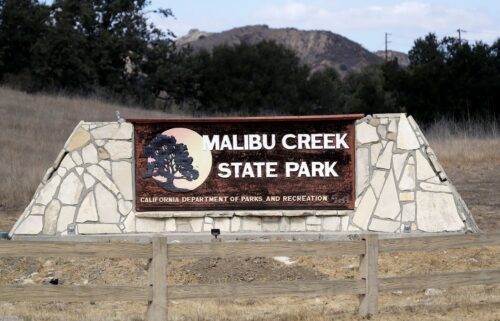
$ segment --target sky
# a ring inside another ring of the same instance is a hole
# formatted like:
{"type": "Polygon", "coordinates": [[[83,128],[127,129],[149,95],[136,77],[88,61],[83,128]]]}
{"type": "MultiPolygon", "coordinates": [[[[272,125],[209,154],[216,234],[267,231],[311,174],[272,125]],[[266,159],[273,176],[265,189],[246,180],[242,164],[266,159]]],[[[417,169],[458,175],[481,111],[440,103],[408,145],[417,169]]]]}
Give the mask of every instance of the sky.
{"type": "Polygon", "coordinates": [[[473,1],[457,0],[422,1],[368,0],[353,0],[349,1],[331,0],[278,0],[268,1],[258,0],[246,1],[224,0],[199,1],[191,0],[152,0],[151,8],[171,8],[176,18],[167,19],[151,13],[150,19],[161,29],[173,31],[177,37],[187,34],[189,30],[194,29],[211,32],[218,32],[246,25],[264,24],[274,28],[289,27],[306,30],[326,30],[343,35],[372,51],[384,49],[386,31],[389,35],[388,49],[406,52],[411,48],[415,39],[424,36],[431,31],[440,36],[458,36],[457,29],[463,29],[462,38],[472,42],[480,40],[489,43],[500,37],[500,0],[473,1]]]}

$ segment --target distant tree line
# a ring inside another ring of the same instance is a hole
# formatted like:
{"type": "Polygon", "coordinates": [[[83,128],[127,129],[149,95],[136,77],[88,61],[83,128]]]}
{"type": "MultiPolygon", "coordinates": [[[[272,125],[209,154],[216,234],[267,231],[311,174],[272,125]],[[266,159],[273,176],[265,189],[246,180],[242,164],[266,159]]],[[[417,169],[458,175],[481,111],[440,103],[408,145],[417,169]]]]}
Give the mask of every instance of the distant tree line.
{"type": "Polygon", "coordinates": [[[220,113],[253,115],[260,114],[303,114],[407,112],[426,122],[443,117],[459,119],[483,117],[496,117],[500,96],[500,39],[491,45],[479,42],[472,44],[453,38],[438,39],[433,33],[416,40],[409,54],[410,66],[404,69],[395,61],[365,67],[341,76],[333,67],[312,71],[309,66],[301,64],[295,52],[273,42],[216,47],[211,51],[193,51],[189,48],[176,48],[173,33],[161,31],[148,21],[149,14],[159,14],[169,18],[173,13],[168,9],[149,10],[150,3],[146,0],[55,0],[50,4],[41,3],[36,0],[0,0],[0,82],[29,91],[59,91],[85,95],[90,94],[141,105],[147,108],[169,109],[173,106],[207,114],[220,113]]]}

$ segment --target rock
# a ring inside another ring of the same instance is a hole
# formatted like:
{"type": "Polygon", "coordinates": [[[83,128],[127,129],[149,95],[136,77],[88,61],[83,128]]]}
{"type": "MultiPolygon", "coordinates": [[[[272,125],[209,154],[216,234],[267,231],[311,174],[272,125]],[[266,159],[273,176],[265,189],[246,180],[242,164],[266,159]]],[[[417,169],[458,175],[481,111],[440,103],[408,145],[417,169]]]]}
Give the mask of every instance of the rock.
{"type": "Polygon", "coordinates": [[[115,139],[121,139],[128,140],[132,139],[133,133],[133,125],[130,123],[122,123],[121,122],[120,127],[116,133],[114,134],[112,138],[115,139]]]}
{"type": "Polygon", "coordinates": [[[375,195],[372,188],[368,188],[361,200],[359,205],[356,209],[352,220],[354,224],[367,231],[369,221],[374,208],[376,203],[375,195]]]}
{"type": "Polygon", "coordinates": [[[188,219],[182,219],[178,218],[177,220],[176,218],[177,232],[183,232],[188,233],[192,232],[191,226],[188,219]]]}
{"type": "Polygon", "coordinates": [[[321,219],[318,217],[314,216],[310,216],[306,218],[306,224],[309,225],[320,225],[321,223],[321,219]]]}
{"type": "Polygon", "coordinates": [[[421,182],[420,184],[420,188],[423,190],[427,191],[440,192],[444,192],[451,193],[451,190],[449,186],[444,184],[439,185],[437,184],[433,184],[425,182],[421,182]]]}
{"type": "Polygon", "coordinates": [[[108,124],[103,126],[92,130],[91,131],[92,136],[97,140],[104,139],[113,139],[113,137],[119,129],[119,123],[110,123],[108,124]]]}
{"type": "Polygon", "coordinates": [[[379,197],[384,183],[386,179],[385,176],[388,171],[380,170],[375,169],[373,174],[372,177],[370,184],[377,198],[379,197]]]}
{"type": "Polygon", "coordinates": [[[320,232],[321,230],[321,225],[307,225],[306,227],[306,231],[311,232],[320,232]]]}
{"type": "Polygon", "coordinates": [[[78,151],[74,151],[70,154],[73,161],[74,161],[76,165],[81,165],[83,164],[83,160],[79,152],[78,151]]]}
{"type": "Polygon", "coordinates": [[[94,194],[90,191],[84,198],[78,211],[76,222],[80,223],[89,222],[94,222],[98,221],[98,217],[94,194]]]}
{"type": "Polygon", "coordinates": [[[101,160],[106,160],[110,158],[110,156],[108,152],[102,147],[99,147],[97,150],[98,158],[101,160]]]}
{"type": "Polygon", "coordinates": [[[74,205],[78,204],[84,185],[76,174],[72,172],[64,179],[61,185],[59,190],[58,199],[64,204],[70,205],[74,205]]]}
{"type": "Polygon", "coordinates": [[[263,232],[278,232],[280,227],[279,222],[280,224],[280,217],[263,217],[262,220],[262,228],[263,232]]]}
{"type": "Polygon", "coordinates": [[[162,219],[142,218],[136,217],[136,231],[139,232],[143,232],[156,233],[163,232],[165,229],[165,221],[162,219]]]}
{"type": "Polygon", "coordinates": [[[52,199],[62,179],[58,176],[53,176],[41,189],[38,196],[37,197],[35,202],[40,204],[47,205],[52,199]]]}
{"type": "Polygon", "coordinates": [[[390,141],[392,142],[388,142],[377,162],[375,166],[379,168],[390,169],[391,165],[391,160],[393,152],[392,151],[394,144],[394,142],[390,141]]]}
{"type": "Polygon", "coordinates": [[[134,213],[130,213],[126,218],[123,223],[124,225],[124,232],[129,233],[134,233],[136,232],[135,223],[135,215],[134,213]]]}
{"type": "Polygon", "coordinates": [[[341,218],[341,231],[347,231],[349,223],[349,218],[350,220],[349,216],[345,216],[341,218]]]}
{"type": "Polygon", "coordinates": [[[341,224],[341,218],[339,217],[324,217],[323,220],[323,229],[326,231],[338,231],[342,229],[341,224]]]}
{"type": "Polygon", "coordinates": [[[242,220],[242,226],[241,230],[244,231],[261,231],[262,229],[262,225],[261,218],[259,217],[253,217],[247,216],[249,217],[244,217],[242,220]]]}
{"type": "Polygon", "coordinates": [[[59,169],[62,168],[69,170],[76,166],[76,164],[75,163],[70,155],[71,154],[66,154],[63,159],[59,165],[59,169]]]}
{"type": "Polygon", "coordinates": [[[378,218],[373,218],[370,224],[369,229],[370,231],[385,232],[392,233],[397,231],[400,227],[400,222],[386,220],[376,219],[378,218]]]}
{"type": "Polygon", "coordinates": [[[291,217],[290,220],[290,231],[295,232],[301,232],[306,231],[306,224],[305,220],[307,220],[303,217],[291,217]]]}
{"type": "Polygon", "coordinates": [[[370,157],[371,161],[370,162],[373,167],[375,165],[377,161],[381,151],[382,151],[383,147],[381,143],[379,143],[371,145],[370,150],[370,157]]]}
{"type": "Polygon", "coordinates": [[[379,217],[384,218],[395,219],[399,215],[401,208],[399,202],[397,202],[398,194],[393,174],[394,173],[390,172],[386,180],[381,193],[377,206],[376,206],[374,214],[379,217]]]}
{"type": "Polygon", "coordinates": [[[90,224],[86,223],[88,224],[78,224],[77,229],[78,227],[78,233],[81,234],[121,234],[122,232],[116,224],[90,224]]]}
{"type": "Polygon", "coordinates": [[[387,128],[388,133],[397,133],[397,127],[396,120],[392,119],[394,120],[391,120],[387,128]]]}
{"type": "Polygon", "coordinates": [[[231,219],[229,218],[215,218],[214,221],[214,228],[220,229],[222,233],[223,232],[228,232],[230,231],[231,223],[231,219]]]}
{"type": "Polygon", "coordinates": [[[408,155],[408,153],[403,153],[405,154],[393,154],[392,159],[393,157],[393,165],[396,182],[397,180],[398,182],[405,164],[406,159],[408,155]]]}
{"type": "Polygon", "coordinates": [[[111,162],[107,160],[102,160],[98,163],[107,173],[107,174],[111,175],[111,162]]]}
{"type": "Polygon", "coordinates": [[[420,150],[416,150],[417,179],[420,180],[426,180],[435,176],[436,174],[430,165],[428,160],[424,156],[420,150]]]}
{"type": "Polygon", "coordinates": [[[165,222],[165,231],[168,232],[176,232],[177,229],[176,224],[176,219],[172,218],[168,218],[165,222]]]}
{"type": "Polygon", "coordinates": [[[86,173],[83,176],[84,183],[86,188],[88,189],[90,188],[94,185],[95,181],[95,179],[90,175],[86,173]]]}
{"type": "Polygon", "coordinates": [[[35,216],[31,215],[24,219],[24,220],[15,231],[15,234],[24,235],[32,235],[37,234],[41,232],[43,228],[43,216],[35,216]]]}
{"type": "Polygon", "coordinates": [[[57,232],[62,232],[67,229],[67,225],[74,222],[74,216],[76,209],[74,206],[63,206],[60,211],[59,217],[57,221],[57,232]]]}
{"type": "Polygon", "coordinates": [[[381,138],[384,139],[386,138],[387,132],[387,127],[383,125],[381,125],[377,127],[377,131],[381,138]]]}
{"type": "Polygon", "coordinates": [[[117,186],[123,196],[127,200],[133,200],[133,184],[132,179],[133,173],[132,168],[132,164],[128,162],[122,161],[117,162],[112,162],[112,176],[113,180],[117,186]]]}
{"type": "Polygon", "coordinates": [[[241,228],[241,218],[236,216],[233,216],[231,219],[231,232],[239,232],[241,228]]]}
{"type": "Polygon", "coordinates": [[[113,194],[108,190],[101,184],[97,184],[95,188],[95,195],[98,215],[100,223],[118,223],[120,219],[120,215],[117,208],[117,201],[113,194]]]}
{"type": "Polygon", "coordinates": [[[43,234],[52,235],[54,235],[56,231],[57,222],[59,213],[61,206],[60,202],[57,200],[53,200],[47,207],[45,211],[44,218],[44,224],[43,231],[42,229],[43,234]]]}
{"type": "Polygon", "coordinates": [[[402,221],[405,222],[414,222],[415,220],[415,203],[413,202],[409,203],[406,203],[402,204],[402,221]]]}
{"type": "Polygon", "coordinates": [[[133,205],[132,202],[126,201],[122,199],[121,198],[118,202],[118,207],[119,211],[122,215],[126,215],[129,214],[132,209],[133,205]]]}
{"type": "Polygon", "coordinates": [[[414,201],[415,198],[414,193],[415,192],[402,192],[400,193],[399,194],[399,200],[403,202],[408,201],[414,201]]]}
{"type": "Polygon", "coordinates": [[[357,125],[356,126],[356,140],[361,144],[365,144],[379,141],[379,138],[377,132],[376,127],[370,125],[367,123],[363,122],[357,125]]]}
{"type": "Polygon", "coordinates": [[[290,230],[291,225],[290,218],[288,217],[282,217],[280,221],[279,231],[280,230],[282,232],[289,232],[290,230]]]}
{"type": "Polygon", "coordinates": [[[132,143],[128,141],[107,141],[109,142],[104,145],[104,147],[109,154],[112,160],[129,159],[132,157],[132,143]]]}
{"type": "Polygon", "coordinates": [[[96,147],[92,144],[90,144],[88,145],[82,149],[82,154],[83,162],[86,164],[97,164],[98,162],[98,155],[96,147]]]}
{"type": "Polygon", "coordinates": [[[433,288],[429,288],[425,290],[425,295],[428,296],[433,296],[440,295],[444,292],[442,290],[433,288]]]}
{"type": "Polygon", "coordinates": [[[417,191],[416,203],[417,209],[417,224],[420,230],[427,232],[433,232],[456,231],[462,230],[464,228],[464,224],[460,218],[454,200],[453,195],[445,193],[441,193],[417,191]]]}
{"type": "MultiPolygon", "coordinates": [[[[203,227],[203,218],[193,218],[191,219],[190,220],[191,230],[194,232],[201,232],[203,227]]],[[[227,231],[229,231],[229,227],[228,226],[227,231]]],[[[222,232],[222,227],[221,230],[222,232]]]]}
{"type": "Polygon", "coordinates": [[[105,172],[103,168],[97,165],[92,165],[87,168],[88,172],[101,183],[110,190],[116,195],[119,193],[119,189],[116,186],[109,178],[105,172]]]}
{"type": "Polygon", "coordinates": [[[31,209],[30,214],[36,214],[43,215],[45,212],[45,206],[34,205],[31,209]]]}
{"type": "Polygon", "coordinates": [[[79,127],[73,134],[65,145],[66,146],[64,148],[68,151],[72,151],[77,150],[81,148],[89,143],[91,139],[89,132],[81,127],[79,127]]]}
{"type": "Polygon", "coordinates": [[[405,150],[414,150],[419,148],[420,144],[416,136],[414,131],[410,125],[406,116],[403,113],[400,117],[398,128],[397,143],[397,148],[405,150]]]}
{"type": "Polygon", "coordinates": [[[402,174],[399,184],[399,189],[403,191],[408,190],[414,190],[415,188],[415,166],[410,164],[407,164],[402,174]]]}
{"type": "Polygon", "coordinates": [[[356,193],[358,197],[361,194],[368,184],[369,180],[370,169],[369,152],[369,148],[357,148],[356,151],[356,193]]]}

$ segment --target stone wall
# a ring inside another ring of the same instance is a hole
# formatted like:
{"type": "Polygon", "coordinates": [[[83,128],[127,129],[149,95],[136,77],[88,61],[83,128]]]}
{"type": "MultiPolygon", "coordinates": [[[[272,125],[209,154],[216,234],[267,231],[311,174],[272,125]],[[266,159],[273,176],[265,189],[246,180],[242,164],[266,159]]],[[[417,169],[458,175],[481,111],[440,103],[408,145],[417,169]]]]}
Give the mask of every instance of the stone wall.
{"type": "Polygon", "coordinates": [[[404,114],[378,114],[356,121],[356,195],[355,210],[349,211],[324,210],[222,211],[172,212],[135,212],[133,202],[134,195],[133,140],[133,125],[129,123],[95,123],[81,122],[75,129],[51,168],[46,173],[32,200],[10,232],[10,236],[21,235],[67,235],[68,226],[75,227],[75,234],[104,234],[170,232],[208,232],[213,228],[220,228],[222,232],[312,232],[369,231],[398,233],[405,231],[414,232],[478,231],[470,212],[439,164],[434,153],[412,117],[404,114]]]}

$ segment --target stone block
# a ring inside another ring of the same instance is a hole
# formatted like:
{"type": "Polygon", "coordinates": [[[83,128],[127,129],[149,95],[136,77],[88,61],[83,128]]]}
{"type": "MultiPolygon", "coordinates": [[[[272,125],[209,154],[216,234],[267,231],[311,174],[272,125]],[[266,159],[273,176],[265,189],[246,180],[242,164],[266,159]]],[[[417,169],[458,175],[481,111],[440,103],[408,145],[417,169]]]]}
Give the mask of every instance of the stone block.
{"type": "Polygon", "coordinates": [[[120,199],[119,201],[118,199],[118,209],[121,215],[128,215],[132,209],[133,205],[132,202],[123,200],[124,199],[120,199]]]}
{"type": "Polygon", "coordinates": [[[363,122],[357,125],[356,126],[356,140],[361,144],[365,144],[379,141],[379,138],[377,132],[376,127],[373,126],[365,122],[363,122]]]}
{"type": "Polygon", "coordinates": [[[98,221],[97,209],[96,207],[94,194],[93,194],[91,190],[84,198],[82,202],[78,211],[76,222],[80,223],[89,222],[87,221],[94,222],[98,221]]]}
{"type": "Polygon", "coordinates": [[[201,232],[203,228],[203,224],[204,220],[203,218],[191,218],[190,220],[191,230],[194,232],[201,232]]]}
{"type": "Polygon", "coordinates": [[[307,225],[306,227],[306,231],[311,232],[320,232],[321,230],[321,225],[307,225]]]}
{"type": "Polygon", "coordinates": [[[402,174],[401,178],[399,182],[399,189],[403,191],[408,190],[414,190],[415,188],[415,178],[416,180],[415,173],[415,166],[410,164],[407,164],[402,174]]]}
{"type": "Polygon", "coordinates": [[[389,171],[375,169],[377,170],[374,170],[370,184],[377,198],[379,197],[382,190],[382,188],[386,179],[386,175],[389,171]]]}
{"type": "Polygon", "coordinates": [[[41,189],[37,197],[35,202],[41,204],[46,205],[52,200],[55,193],[60,184],[61,180],[62,179],[58,176],[53,176],[41,189]]]}
{"type": "Polygon", "coordinates": [[[401,175],[403,169],[407,158],[408,157],[408,153],[398,154],[400,153],[396,153],[392,155],[393,161],[393,167],[396,180],[398,182],[401,175]]]}
{"type": "Polygon", "coordinates": [[[366,187],[368,185],[370,173],[370,171],[369,148],[356,148],[356,165],[355,163],[356,170],[356,193],[358,197],[366,187]]]}
{"type": "Polygon", "coordinates": [[[375,218],[373,218],[370,224],[369,229],[371,231],[392,233],[397,231],[400,227],[400,222],[387,220],[382,220],[375,218]]]}
{"type": "Polygon", "coordinates": [[[414,194],[416,193],[412,192],[403,192],[399,193],[399,200],[402,202],[410,201],[414,201],[415,197],[414,194]]]}
{"type": "Polygon", "coordinates": [[[97,164],[99,160],[97,150],[93,144],[90,144],[88,145],[82,149],[82,154],[83,162],[86,164],[97,164]]]}
{"type": "MultiPolygon", "coordinates": [[[[390,172],[385,182],[376,207],[374,213],[377,216],[383,218],[395,219],[399,214],[401,209],[398,200],[398,194],[393,174],[394,173],[390,172]]],[[[361,225],[357,224],[358,226],[362,227],[361,225]]]]}
{"type": "Polygon", "coordinates": [[[64,204],[71,205],[75,205],[79,203],[80,197],[82,193],[84,186],[79,177],[74,173],[72,172],[63,180],[59,189],[58,199],[64,204]]]}
{"type": "Polygon", "coordinates": [[[426,232],[434,232],[457,231],[463,230],[465,226],[458,213],[453,195],[445,193],[441,193],[417,191],[416,203],[417,207],[417,224],[419,229],[426,232]]]}
{"type": "Polygon", "coordinates": [[[261,218],[259,217],[245,216],[247,217],[242,217],[242,231],[246,232],[255,231],[261,231],[262,229],[262,225],[261,218]]]}
{"type": "Polygon", "coordinates": [[[303,217],[291,217],[290,226],[290,231],[295,232],[306,231],[306,219],[303,217]]]}
{"type": "Polygon", "coordinates": [[[87,171],[96,179],[107,188],[116,195],[118,195],[119,191],[118,187],[111,180],[106,173],[103,168],[97,165],[92,165],[88,167],[87,166],[87,171]]]}
{"type": "Polygon", "coordinates": [[[324,217],[322,227],[323,225],[323,230],[328,231],[338,231],[342,230],[341,221],[341,217],[324,217]]]}
{"type": "Polygon", "coordinates": [[[233,216],[231,219],[231,232],[239,232],[241,228],[241,220],[243,219],[237,216],[233,216]]]}
{"type": "Polygon", "coordinates": [[[64,149],[68,151],[72,151],[80,149],[89,143],[91,139],[91,137],[88,131],[81,127],[79,127],[70,137],[66,143],[64,149]]]}
{"type": "Polygon", "coordinates": [[[363,196],[358,207],[356,209],[353,218],[353,223],[365,230],[368,228],[368,224],[373,211],[376,204],[376,200],[375,195],[372,188],[368,188],[366,192],[363,196]]]}
{"type": "Polygon", "coordinates": [[[73,206],[63,206],[60,211],[59,216],[57,220],[57,232],[62,232],[67,229],[68,224],[73,223],[75,219],[75,214],[76,208],[73,206]]]}
{"type": "Polygon", "coordinates": [[[134,233],[136,232],[135,223],[135,213],[129,213],[125,219],[123,223],[124,225],[124,232],[129,233],[134,233]]]}
{"type": "Polygon", "coordinates": [[[321,223],[321,218],[320,218],[316,216],[310,216],[306,218],[306,224],[309,225],[320,225],[321,223]]]}
{"type": "Polygon", "coordinates": [[[175,218],[167,218],[165,222],[165,231],[168,232],[175,232],[177,231],[176,220],[175,218]]]}
{"type": "Polygon", "coordinates": [[[122,232],[118,226],[117,224],[77,224],[78,234],[121,234],[122,232]]]}
{"type": "Polygon", "coordinates": [[[377,143],[370,146],[370,162],[371,166],[375,166],[376,163],[378,159],[383,148],[383,146],[381,143],[377,143]]]}
{"type": "Polygon", "coordinates": [[[159,233],[164,231],[165,229],[165,222],[163,219],[143,218],[136,217],[136,231],[138,232],[159,233]]]}
{"type": "Polygon", "coordinates": [[[414,222],[415,220],[415,216],[416,212],[415,203],[413,202],[409,203],[404,203],[402,206],[402,221],[405,222],[414,222]]]}
{"type": "Polygon", "coordinates": [[[43,227],[43,216],[33,215],[29,215],[31,216],[26,217],[23,222],[19,225],[15,231],[15,234],[24,235],[33,235],[38,234],[42,231],[43,227]]]}
{"type": "Polygon", "coordinates": [[[414,131],[410,125],[406,116],[405,115],[401,115],[398,126],[397,144],[397,148],[404,150],[414,150],[419,149],[420,145],[414,131]]]}
{"type": "Polygon", "coordinates": [[[187,233],[192,232],[191,226],[189,222],[189,219],[177,218],[176,219],[177,232],[181,232],[187,233]]]}
{"type": "Polygon", "coordinates": [[[111,159],[111,160],[130,159],[132,156],[132,142],[126,141],[112,140],[107,142],[104,146],[104,147],[109,154],[111,159]]]}
{"type": "Polygon", "coordinates": [[[53,200],[47,207],[45,211],[44,218],[44,226],[42,232],[47,235],[53,235],[56,233],[57,221],[58,219],[61,206],[60,202],[57,200],[53,200]]]}
{"type": "Polygon", "coordinates": [[[265,232],[278,232],[280,228],[280,217],[263,217],[262,220],[262,230],[265,232]]]}
{"type": "Polygon", "coordinates": [[[417,179],[420,180],[426,180],[435,176],[436,176],[436,174],[430,164],[427,158],[425,157],[424,156],[420,150],[417,150],[416,153],[417,179]]]}
{"type": "Polygon", "coordinates": [[[390,169],[391,165],[391,161],[393,152],[392,151],[394,146],[394,142],[390,141],[392,142],[388,142],[383,151],[376,164],[376,167],[386,169],[390,169]]]}
{"type": "Polygon", "coordinates": [[[231,218],[215,218],[214,221],[214,228],[216,228],[220,229],[221,232],[229,232],[230,230],[231,222],[231,218]]]}
{"type": "Polygon", "coordinates": [[[279,224],[280,224],[279,227],[280,232],[289,232],[290,230],[290,224],[291,226],[290,219],[291,221],[290,217],[282,217],[279,224]]]}
{"type": "Polygon", "coordinates": [[[125,161],[119,161],[117,162],[112,162],[111,167],[112,165],[112,177],[114,182],[120,191],[125,200],[133,200],[133,182],[132,175],[133,177],[132,164],[125,161]]]}
{"type": "Polygon", "coordinates": [[[438,184],[434,184],[425,182],[421,182],[420,185],[420,187],[422,190],[435,192],[444,192],[451,193],[451,190],[448,184],[446,183],[438,184]]]}
{"type": "Polygon", "coordinates": [[[101,184],[97,184],[95,188],[95,197],[97,210],[100,223],[118,223],[120,219],[120,213],[118,212],[118,208],[117,201],[114,195],[101,184]]]}

